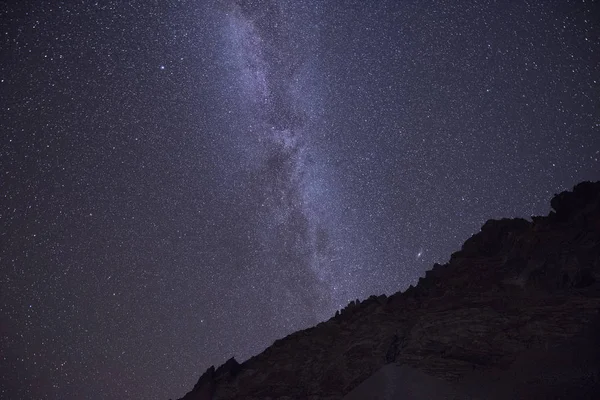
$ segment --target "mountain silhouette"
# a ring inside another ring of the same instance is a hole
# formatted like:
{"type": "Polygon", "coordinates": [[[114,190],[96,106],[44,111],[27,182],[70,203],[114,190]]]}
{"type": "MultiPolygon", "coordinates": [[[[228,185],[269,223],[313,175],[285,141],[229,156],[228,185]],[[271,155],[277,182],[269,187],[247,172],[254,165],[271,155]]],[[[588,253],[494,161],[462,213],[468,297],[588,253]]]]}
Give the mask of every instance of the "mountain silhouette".
{"type": "Polygon", "coordinates": [[[571,191],[559,193],[551,201],[552,210],[547,216],[524,219],[489,220],[443,265],[435,264],[415,286],[390,296],[372,296],[364,301],[354,301],[329,320],[276,341],[263,352],[240,364],[233,358],[218,368],[210,367],[181,400],[236,399],[343,399],[347,400],[370,399],[593,399],[600,390],[600,182],[581,182],[571,191]]]}

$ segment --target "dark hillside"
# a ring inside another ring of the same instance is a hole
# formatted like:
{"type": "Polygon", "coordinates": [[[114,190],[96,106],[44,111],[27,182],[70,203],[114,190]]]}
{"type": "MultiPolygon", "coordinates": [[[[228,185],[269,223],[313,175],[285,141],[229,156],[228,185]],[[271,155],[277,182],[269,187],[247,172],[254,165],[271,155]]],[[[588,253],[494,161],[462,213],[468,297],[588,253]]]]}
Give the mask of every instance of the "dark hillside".
{"type": "Polygon", "coordinates": [[[385,372],[386,382],[370,390],[368,381],[347,398],[374,398],[376,390],[408,390],[400,379],[417,376],[429,385],[434,381],[442,387],[453,388],[455,398],[591,398],[598,388],[598,319],[600,307],[600,183],[584,182],[552,198],[553,212],[544,217],[534,217],[531,222],[523,219],[490,220],[455,253],[447,264],[434,266],[416,286],[390,296],[373,296],[362,302],[352,302],[336,316],[312,328],[297,332],[276,342],[262,353],[241,364],[232,359],[217,369],[211,368],[203,374],[194,388],[182,399],[341,399],[388,363],[401,367],[390,373],[390,367],[372,377],[374,382],[385,372]]]}

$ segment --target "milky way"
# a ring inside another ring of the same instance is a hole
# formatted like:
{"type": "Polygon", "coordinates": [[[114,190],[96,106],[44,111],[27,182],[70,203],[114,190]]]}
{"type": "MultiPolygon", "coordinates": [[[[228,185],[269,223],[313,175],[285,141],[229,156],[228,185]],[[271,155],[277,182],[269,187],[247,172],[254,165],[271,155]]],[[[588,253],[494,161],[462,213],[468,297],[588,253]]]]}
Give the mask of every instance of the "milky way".
{"type": "Polygon", "coordinates": [[[487,219],[547,214],[551,197],[583,180],[600,180],[600,1],[465,2],[413,1],[174,0],[170,1],[114,0],[77,2],[22,0],[0,4],[2,20],[0,82],[0,399],[164,399],[181,397],[207,368],[235,357],[240,362],[264,350],[277,339],[326,319],[353,300],[405,290],[436,262],[445,262],[487,219]]]}
{"type": "Polygon", "coordinates": [[[323,123],[319,108],[322,102],[318,95],[318,48],[319,31],[314,25],[319,21],[318,7],[311,11],[303,9],[309,7],[291,3],[286,7],[283,2],[235,2],[222,11],[222,58],[228,69],[222,84],[233,85],[235,95],[231,98],[237,105],[230,113],[234,119],[243,119],[243,128],[227,131],[243,144],[237,148],[240,158],[249,160],[242,173],[246,175],[244,191],[251,193],[255,233],[259,239],[252,263],[246,268],[269,271],[270,277],[263,283],[274,296],[268,299],[274,316],[283,313],[291,319],[286,321],[289,327],[305,326],[323,319],[331,312],[334,288],[337,276],[331,261],[337,255],[333,245],[332,210],[338,209],[335,183],[329,179],[332,174],[321,158],[326,157],[315,144],[315,137],[322,135],[323,123]]]}

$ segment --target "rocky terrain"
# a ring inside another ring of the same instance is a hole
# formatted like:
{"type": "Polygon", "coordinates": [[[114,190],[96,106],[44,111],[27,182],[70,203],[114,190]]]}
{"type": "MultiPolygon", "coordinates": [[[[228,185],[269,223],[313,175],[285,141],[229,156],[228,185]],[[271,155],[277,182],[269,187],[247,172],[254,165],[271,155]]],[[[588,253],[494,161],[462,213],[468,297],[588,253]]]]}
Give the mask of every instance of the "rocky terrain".
{"type": "MultiPolygon", "coordinates": [[[[582,182],[571,191],[556,195],[551,202],[553,210],[548,216],[525,219],[490,220],[455,253],[446,265],[435,264],[417,286],[391,296],[373,296],[363,302],[352,302],[332,318],[312,328],[297,332],[277,341],[262,353],[241,364],[232,359],[217,369],[211,367],[200,378],[195,386],[182,400],[226,399],[321,399],[396,398],[381,391],[392,380],[397,387],[403,380],[448,388],[440,398],[591,398],[599,387],[600,233],[600,183],[582,182]]],[[[415,395],[401,398],[433,398],[415,395]]]]}

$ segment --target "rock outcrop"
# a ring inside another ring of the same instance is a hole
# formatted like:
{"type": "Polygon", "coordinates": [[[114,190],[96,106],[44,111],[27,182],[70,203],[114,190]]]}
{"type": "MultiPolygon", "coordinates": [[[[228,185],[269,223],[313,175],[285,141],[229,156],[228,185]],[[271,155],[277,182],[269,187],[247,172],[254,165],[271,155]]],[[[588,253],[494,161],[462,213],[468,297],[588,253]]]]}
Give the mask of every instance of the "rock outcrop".
{"type": "Polygon", "coordinates": [[[377,372],[387,365],[402,366],[397,369],[387,367],[382,371],[404,371],[402,376],[419,376],[426,381],[459,388],[463,398],[548,398],[549,393],[561,393],[568,398],[585,398],[599,388],[600,242],[600,183],[582,182],[574,190],[556,195],[551,202],[553,210],[547,217],[533,217],[531,221],[520,219],[490,220],[455,253],[445,265],[436,264],[415,287],[389,297],[373,296],[362,302],[356,301],[327,321],[279,340],[260,354],[241,364],[231,360],[217,370],[209,369],[183,400],[226,399],[341,399],[373,375],[372,381],[379,379],[377,372]]]}

